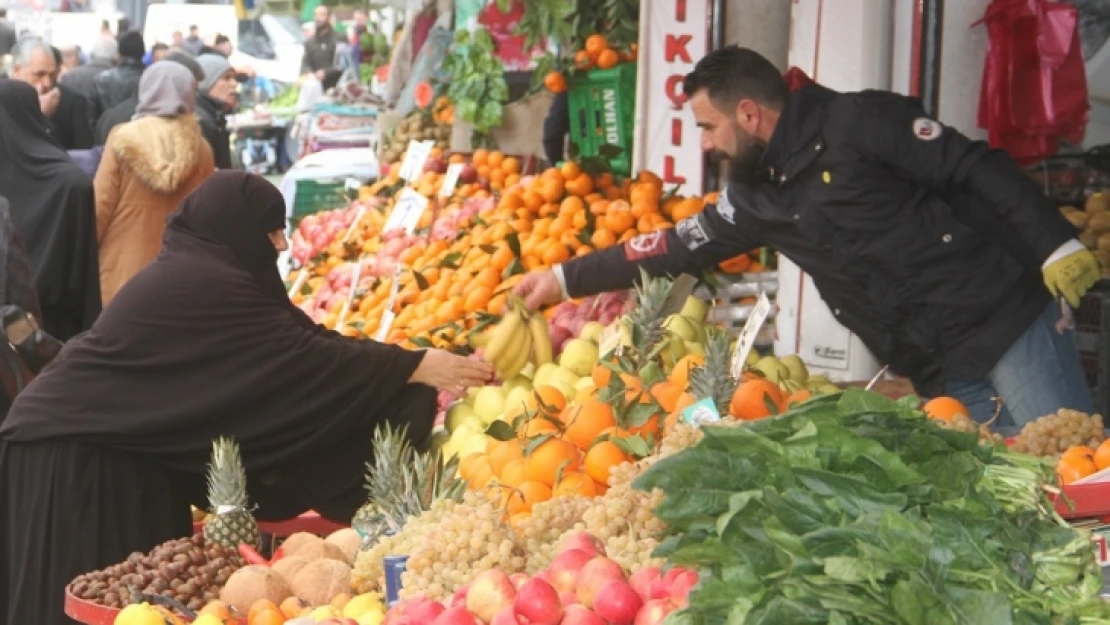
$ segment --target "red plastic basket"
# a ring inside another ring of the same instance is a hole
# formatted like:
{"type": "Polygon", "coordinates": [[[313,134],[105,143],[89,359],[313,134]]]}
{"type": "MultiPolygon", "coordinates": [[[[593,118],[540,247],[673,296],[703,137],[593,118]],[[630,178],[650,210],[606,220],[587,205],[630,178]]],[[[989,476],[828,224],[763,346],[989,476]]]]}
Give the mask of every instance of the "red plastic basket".
{"type": "MultiPolygon", "coordinates": [[[[114,621],[120,610],[93,603],[79,598],[71,594],[70,590],[66,588],[64,611],[67,616],[85,625],[113,625],[114,621]]],[[[246,625],[246,621],[241,619],[232,619],[227,621],[227,625],[246,625]]]]}
{"type": "MultiPolygon", "coordinates": [[[[1104,483],[1076,484],[1061,486],[1063,498],[1055,497],[1054,502],[1057,513],[1064,519],[1083,519],[1096,518],[1105,523],[1110,523],[1110,482],[1104,483]]],[[[1011,437],[1004,440],[1007,446],[1011,446],[1015,440],[1011,437]]]]}

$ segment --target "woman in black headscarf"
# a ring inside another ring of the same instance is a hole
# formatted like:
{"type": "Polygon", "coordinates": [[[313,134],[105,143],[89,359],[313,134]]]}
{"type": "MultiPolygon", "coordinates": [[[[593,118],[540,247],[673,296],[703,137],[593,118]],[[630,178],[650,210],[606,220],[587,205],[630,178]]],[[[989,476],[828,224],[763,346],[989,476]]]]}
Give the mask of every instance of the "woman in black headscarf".
{"type": "Polygon", "coordinates": [[[361,483],[374,429],[384,421],[406,425],[418,445],[427,441],[435,413],[435,387],[459,389],[491,378],[490,365],[437,350],[416,352],[376,342],[348,339],[316,326],[289,301],[276,266],[278,250],[285,248],[283,197],[261,177],[226,170],[212,175],[170,218],[160,255],[123,287],[90,331],[68,343],[54,363],[18,397],[0,432],[0,624],[59,623],[65,584],[78,574],[98,569],[190,531],[189,503],[203,505],[205,465],[213,438],[232,435],[239,443],[248,475],[248,491],[261,519],[284,519],[312,508],[330,519],[347,522],[365,498],[361,483]]]}
{"type": "Polygon", "coordinates": [[[65,340],[90,327],[100,311],[99,275],[93,183],[48,134],[35,90],[21,81],[3,80],[0,84],[0,195],[8,199],[14,221],[26,241],[43,315],[41,322],[45,331],[59,339],[65,340]]]}

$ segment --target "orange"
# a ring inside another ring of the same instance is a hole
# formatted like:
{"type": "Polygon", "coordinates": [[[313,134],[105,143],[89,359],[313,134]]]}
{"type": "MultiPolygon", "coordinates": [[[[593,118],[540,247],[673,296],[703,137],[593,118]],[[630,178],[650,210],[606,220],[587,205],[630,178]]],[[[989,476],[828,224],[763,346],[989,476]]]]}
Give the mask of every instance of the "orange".
{"type": "Polygon", "coordinates": [[[214,600],[205,605],[203,609],[197,614],[210,614],[216,617],[222,621],[225,621],[231,618],[230,608],[224,603],[218,600],[214,600]]]}
{"type": "Polygon", "coordinates": [[[931,400],[924,405],[923,411],[928,417],[944,421],[951,421],[956,415],[962,415],[965,417],[970,417],[968,411],[965,405],[957,399],[950,397],[938,397],[931,400]]]}
{"type": "Polygon", "coordinates": [[[585,450],[589,449],[599,435],[606,429],[614,426],[616,422],[612,409],[607,403],[594,399],[589,399],[581,404],[568,406],[561,417],[566,425],[564,437],[580,449],[585,450]]]}
{"type": "Polygon", "coordinates": [[[593,34],[586,39],[584,49],[591,59],[597,60],[603,51],[605,51],[608,47],[608,43],[606,37],[600,34],[593,34]]]}
{"type": "Polygon", "coordinates": [[[288,619],[293,619],[298,617],[304,609],[309,606],[294,596],[290,596],[283,601],[280,606],[281,613],[288,619]]]}
{"type": "Polygon", "coordinates": [[[576,472],[564,472],[562,478],[553,490],[552,497],[571,496],[578,496],[587,498],[591,498],[598,495],[595,481],[584,473],[576,472]]]}
{"type": "Polygon", "coordinates": [[[561,166],[559,170],[565,181],[566,180],[572,180],[578,177],[582,173],[579,165],[573,161],[566,161],[561,166]]]}
{"type": "Polygon", "coordinates": [[[286,618],[280,610],[276,609],[268,609],[258,613],[252,618],[248,618],[248,625],[284,625],[286,618]]]}
{"type": "Polygon", "coordinates": [[[747,420],[761,419],[776,414],[780,414],[786,410],[786,402],[782,392],[776,384],[763,379],[758,379],[741,383],[734,393],[730,403],[730,413],[737,418],[747,420]]]}
{"type": "Polygon", "coordinates": [[[554,245],[544,252],[542,259],[543,263],[548,266],[552,266],[564,262],[570,258],[570,250],[564,245],[554,245]]]}
{"type": "Polygon", "coordinates": [[[557,438],[549,438],[533,450],[525,459],[526,467],[526,476],[529,481],[539,482],[549,487],[554,485],[557,473],[561,468],[564,472],[577,470],[580,466],[579,451],[571,442],[557,438]]]}
{"type": "Polygon", "coordinates": [[[501,166],[505,158],[504,154],[498,151],[491,151],[487,159],[487,163],[491,169],[499,169],[501,166]]]}
{"type": "Polygon", "coordinates": [[[488,286],[484,284],[474,285],[467,295],[463,305],[464,309],[467,313],[473,313],[479,310],[485,310],[490,300],[492,293],[492,289],[488,286]]]}
{"type": "Polygon", "coordinates": [[[1062,484],[1069,484],[1092,474],[1098,470],[1094,461],[1082,455],[1076,454],[1074,455],[1061,457],[1057,466],[1057,474],[1062,484]]]}
{"type": "Polygon", "coordinates": [[[812,398],[812,392],[807,389],[801,389],[790,394],[786,399],[788,406],[804,402],[812,398]]]}
{"type": "Polygon", "coordinates": [[[679,397],[684,393],[685,388],[668,380],[657,383],[650,388],[650,394],[663,409],[665,411],[669,413],[675,410],[679,397]]]}
{"type": "Polygon", "coordinates": [[[584,203],[580,197],[573,195],[569,195],[561,202],[559,210],[560,214],[566,214],[573,215],[584,214],[586,209],[584,203]]]}
{"type": "Polygon", "coordinates": [[[609,230],[605,228],[598,228],[592,235],[590,240],[593,247],[597,249],[605,249],[616,244],[616,236],[609,230]]]}
{"type": "Polygon", "coordinates": [[[483,468],[489,469],[489,460],[485,453],[474,452],[460,458],[459,463],[459,475],[464,480],[469,480],[474,476],[483,468]]]}
{"type": "Polygon", "coordinates": [[[561,93],[567,90],[567,83],[565,78],[561,72],[553,71],[547,74],[544,79],[544,84],[547,89],[553,93],[561,93]]]}
{"type": "Polygon", "coordinates": [[[608,386],[613,371],[602,363],[596,364],[591,373],[591,377],[594,383],[596,389],[602,389],[608,386]]]}
{"type": "Polygon", "coordinates": [[[557,433],[560,428],[547,418],[540,416],[534,416],[524,424],[523,435],[529,438],[543,434],[557,433]]]}
{"type": "Polygon", "coordinates": [[[610,440],[596,443],[587,453],[585,459],[585,473],[597,482],[607,484],[610,474],[610,469],[633,459],[610,440]]]}
{"type": "Polygon", "coordinates": [[[533,394],[525,400],[526,409],[530,412],[541,411],[550,416],[557,416],[566,406],[566,399],[560,390],[548,385],[542,385],[533,389],[533,394]]]}
{"type": "Polygon", "coordinates": [[[247,614],[248,625],[256,625],[256,618],[267,612],[282,613],[277,605],[271,601],[266,599],[259,599],[252,604],[247,614]]]}
{"type": "Polygon", "coordinates": [[[675,364],[668,378],[672,383],[683,389],[687,388],[690,374],[694,368],[704,365],[704,357],[698,354],[689,354],[679,359],[675,364]]]}
{"type": "Polygon", "coordinates": [[[506,157],[501,164],[501,168],[504,173],[508,175],[516,174],[520,174],[521,168],[520,160],[515,157],[506,157]]]}
{"type": "Polygon", "coordinates": [[[1095,452],[1096,451],[1085,445],[1074,445],[1065,450],[1061,456],[1062,457],[1068,457],[1077,456],[1092,460],[1094,460],[1095,452]]]}
{"type": "Polygon", "coordinates": [[[1110,467],[1110,441],[1104,441],[1098,448],[1093,458],[1097,468],[1100,470],[1110,467]]]}
{"type": "Polygon", "coordinates": [[[593,59],[586,50],[581,50],[576,53],[574,57],[574,63],[576,68],[580,70],[589,70],[593,68],[593,59]]]}
{"type": "Polygon", "coordinates": [[[472,163],[477,168],[486,165],[489,154],[488,149],[480,148],[473,152],[472,157],[472,163]]]}
{"type": "Polygon", "coordinates": [[[500,483],[505,486],[514,487],[518,486],[526,481],[526,464],[523,457],[512,461],[505,465],[501,473],[498,477],[500,483]]]}
{"type": "Polygon", "coordinates": [[[684,200],[675,205],[671,212],[671,217],[673,221],[678,222],[703,212],[704,205],[701,199],[696,197],[692,197],[684,200]]]}
{"type": "Polygon", "coordinates": [[[621,60],[619,53],[612,49],[606,48],[597,56],[597,67],[600,69],[610,69],[616,66],[621,60]]]}
{"type": "Polygon", "coordinates": [[[520,441],[516,439],[505,441],[501,441],[491,438],[487,444],[487,455],[492,473],[496,476],[501,476],[506,466],[513,461],[523,459],[523,447],[520,441]]]}
{"type": "Polygon", "coordinates": [[[587,173],[582,173],[573,178],[568,178],[565,184],[565,189],[567,193],[577,196],[584,197],[588,195],[592,192],[594,185],[592,178],[587,173]]]}
{"type": "Polygon", "coordinates": [[[549,486],[536,481],[527,481],[504,493],[503,497],[508,513],[512,515],[531,512],[533,505],[548,500],[552,497],[552,492],[549,486]]]}

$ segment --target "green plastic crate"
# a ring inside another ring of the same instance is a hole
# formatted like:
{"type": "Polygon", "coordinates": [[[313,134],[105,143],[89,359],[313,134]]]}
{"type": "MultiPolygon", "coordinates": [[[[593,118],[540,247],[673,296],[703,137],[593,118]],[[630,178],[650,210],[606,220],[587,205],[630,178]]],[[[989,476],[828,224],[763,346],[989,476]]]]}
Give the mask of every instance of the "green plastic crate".
{"type": "Polygon", "coordinates": [[[631,172],[635,109],[637,65],[633,63],[626,63],[610,69],[589,71],[584,77],[576,77],[568,93],[568,103],[571,133],[570,141],[576,146],[578,157],[606,156],[615,173],[627,175],[631,172]],[[620,148],[620,153],[609,157],[603,149],[607,144],[620,148]]]}
{"type": "Polygon", "coordinates": [[[299,222],[305,216],[319,212],[344,207],[347,203],[344,193],[345,180],[329,180],[321,181],[309,179],[296,180],[296,191],[294,202],[292,219],[294,223],[299,222]]]}

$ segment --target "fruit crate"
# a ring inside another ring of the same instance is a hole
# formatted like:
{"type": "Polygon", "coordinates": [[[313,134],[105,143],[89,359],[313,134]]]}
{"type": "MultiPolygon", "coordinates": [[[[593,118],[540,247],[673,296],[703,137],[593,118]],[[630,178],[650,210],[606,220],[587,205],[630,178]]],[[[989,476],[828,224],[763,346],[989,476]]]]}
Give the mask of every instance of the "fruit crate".
{"type": "Polygon", "coordinates": [[[620,153],[607,158],[614,173],[627,175],[631,173],[635,110],[637,64],[625,63],[609,69],[591,71],[575,79],[568,93],[568,105],[570,125],[570,140],[577,152],[577,157],[606,157],[606,146],[612,145],[620,149],[620,153]]]}
{"type": "MultiPolygon", "coordinates": [[[[760,293],[764,292],[773,302],[778,289],[778,276],[775,270],[755,273],[731,274],[714,273],[713,277],[721,284],[715,294],[704,284],[698,286],[694,294],[703,300],[714,301],[707,318],[710,322],[720,325],[733,334],[739,333],[744,327],[760,293]]],[[[757,341],[757,345],[765,345],[773,343],[773,325],[774,311],[773,309],[757,341]]]]}
{"type": "Polygon", "coordinates": [[[1095,412],[1105,417],[1110,416],[1110,286],[1104,281],[1097,284],[1085,296],[1075,314],[1076,340],[1082,367],[1093,395],[1095,412]]]}
{"type": "Polygon", "coordinates": [[[329,180],[302,179],[296,181],[296,191],[293,208],[292,221],[296,222],[308,215],[345,206],[349,202],[344,194],[345,179],[329,180]]]}

